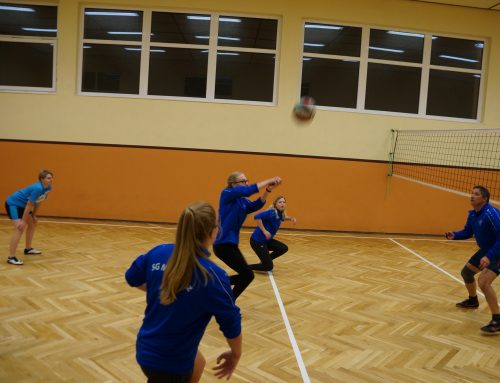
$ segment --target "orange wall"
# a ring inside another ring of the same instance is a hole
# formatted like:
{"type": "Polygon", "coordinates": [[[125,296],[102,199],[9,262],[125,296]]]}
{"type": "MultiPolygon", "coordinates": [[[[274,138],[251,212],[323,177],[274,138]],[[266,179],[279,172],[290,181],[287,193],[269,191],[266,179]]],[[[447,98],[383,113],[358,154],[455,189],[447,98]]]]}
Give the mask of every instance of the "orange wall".
{"type": "MultiPolygon", "coordinates": [[[[257,181],[279,174],[285,182],[275,191],[287,195],[289,213],[298,219],[297,228],[304,229],[404,233],[440,234],[449,229],[462,228],[469,207],[468,198],[399,179],[386,177],[387,167],[386,163],[315,158],[165,149],[8,141],[0,141],[0,165],[2,172],[0,195],[4,200],[11,193],[36,181],[37,172],[46,167],[55,173],[54,189],[41,208],[41,215],[68,217],[168,222],[176,222],[182,208],[191,201],[206,200],[217,206],[219,193],[224,186],[227,175],[234,170],[243,170],[251,181],[257,181]]],[[[246,225],[253,225],[249,219],[246,225]]]]}

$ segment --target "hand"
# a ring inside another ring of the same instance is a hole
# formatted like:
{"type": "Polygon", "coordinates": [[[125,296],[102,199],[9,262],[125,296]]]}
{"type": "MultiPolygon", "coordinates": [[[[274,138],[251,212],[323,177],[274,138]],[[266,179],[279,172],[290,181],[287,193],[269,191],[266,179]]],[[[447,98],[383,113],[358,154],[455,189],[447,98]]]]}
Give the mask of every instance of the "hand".
{"type": "Polygon", "coordinates": [[[272,236],[271,233],[266,230],[262,233],[265,235],[265,236],[267,240],[271,239],[272,236]]]}
{"type": "Polygon", "coordinates": [[[218,379],[225,378],[229,380],[235,370],[238,363],[240,357],[235,355],[231,350],[221,353],[217,359],[217,366],[213,367],[213,370],[216,370],[215,375],[218,379]]]}
{"type": "Polygon", "coordinates": [[[453,240],[455,237],[454,233],[450,231],[448,231],[445,233],[445,237],[449,240],[453,240]]]}
{"type": "Polygon", "coordinates": [[[483,256],[480,261],[479,269],[483,270],[485,268],[489,266],[490,262],[489,258],[485,256],[483,256]]]}
{"type": "Polygon", "coordinates": [[[20,220],[16,227],[16,229],[22,232],[22,230],[23,232],[26,225],[26,222],[24,220],[20,220]]]}
{"type": "Polygon", "coordinates": [[[278,176],[276,176],[272,178],[270,184],[267,186],[271,189],[272,189],[280,185],[282,181],[282,179],[278,176]]]}
{"type": "Polygon", "coordinates": [[[296,224],[296,220],[297,221],[295,217],[290,217],[290,221],[294,224],[296,224]]]}

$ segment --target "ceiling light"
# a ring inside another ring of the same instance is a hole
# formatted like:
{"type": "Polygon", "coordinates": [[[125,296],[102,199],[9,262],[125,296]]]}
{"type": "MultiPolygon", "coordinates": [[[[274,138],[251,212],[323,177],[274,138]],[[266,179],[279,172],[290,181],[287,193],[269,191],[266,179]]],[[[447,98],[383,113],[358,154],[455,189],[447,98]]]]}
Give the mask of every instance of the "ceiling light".
{"type": "Polygon", "coordinates": [[[210,16],[203,16],[193,15],[189,15],[188,14],[187,19],[192,20],[197,20],[210,21],[210,16]]]}
{"type": "Polygon", "coordinates": [[[57,32],[57,29],[38,28],[28,28],[23,27],[22,29],[26,31],[39,32],[45,32],[50,33],[57,32]]]}
{"type": "Polygon", "coordinates": [[[0,10],[12,11],[23,12],[35,12],[35,10],[33,8],[25,7],[14,6],[0,5],[0,10]]]}
{"type": "Polygon", "coordinates": [[[108,34],[113,35],[142,35],[142,32],[131,32],[113,31],[109,31],[108,34]]]}
{"type": "Polygon", "coordinates": [[[344,28],[340,26],[316,24],[306,24],[305,27],[307,29],[321,29],[336,30],[340,30],[344,28]]]}
{"type": "Polygon", "coordinates": [[[388,34],[395,35],[399,35],[403,36],[412,37],[424,38],[426,36],[423,34],[413,33],[407,32],[391,31],[387,31],[388,34]]]}
{"type": "Polygon", "coordinates": [[[325,44],[309,43],[304,43],[304,46],[317,47],[324,47],[325,45],[325,44]]]}
{"type": "Polygon", "coordinates": [[[465,58],[461,57],[445,55],[439,55],[439,57],[447,59],[461,61],[475,63],[479,62],[479,60],[465,58]]]}
{"type": "Polygon", "coordinates": [[[223,17],[219,18],[219,21],[224,22],[241,23],[241,19],[236,18],[232,18],[223,17]]]}
{"type": "Polygon", "coordinates": [[[135,17],[139,16],[139,14],[135,12],[118,12],[100,11],[85,11],[85,15],[92,16],[119,16],[126,17],[124,16],[131,17],[135,17]]]}
{"type": "Polygon", "coordinates": [[[370,45],[369,49],[383,51],[397,53],[403,53],[404,51],[405,50],[393,49],[377,47],[371,47],[370,45]]]}
{"type": "Polygon", "coordinates": [[[238,41],[240,41],[240,38],[226,37],[219,36],[218,39],[223,40],[238,41]]]}

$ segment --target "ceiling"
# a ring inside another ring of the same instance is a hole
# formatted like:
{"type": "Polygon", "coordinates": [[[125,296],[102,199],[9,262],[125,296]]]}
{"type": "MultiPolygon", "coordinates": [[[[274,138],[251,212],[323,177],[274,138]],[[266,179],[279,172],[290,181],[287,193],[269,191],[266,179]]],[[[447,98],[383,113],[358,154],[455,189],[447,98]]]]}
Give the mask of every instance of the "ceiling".
{"type": "Polygon", "coordinates": [[[500,0],[436,0],[438,1],[430,0],[409,0],[411,1],[415,1],[427,3],[432,3],[446,5],[466,7],[475,8],[494,11],[500,11],[500,0]]]}

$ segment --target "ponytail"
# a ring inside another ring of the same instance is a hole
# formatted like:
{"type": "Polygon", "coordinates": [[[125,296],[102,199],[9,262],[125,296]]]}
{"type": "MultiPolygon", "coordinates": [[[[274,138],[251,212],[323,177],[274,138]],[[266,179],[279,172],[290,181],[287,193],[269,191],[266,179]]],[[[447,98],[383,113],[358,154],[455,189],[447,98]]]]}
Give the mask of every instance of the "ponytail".
{"type": "Polygon", "coordinates": [[[188,288],[192,282],[194,273],[195,279],[194,284],[200,283],[199,277],[201,272],[205,285],[208,283],[208,279],[210,275],[207,271],[201,264],[198,257],[207,257],[203,250],[212,231],[216,226],[216,218],[215,211],[212,206],[207,203],[201,202],[190,205],[184,210],[180,217],[176,234],[175,248],[163,274],[160,290],[160,302],[165,305],[173,303],[177,298],[179,292],[188,288]]]}

